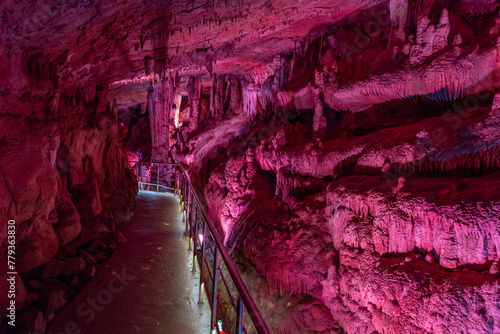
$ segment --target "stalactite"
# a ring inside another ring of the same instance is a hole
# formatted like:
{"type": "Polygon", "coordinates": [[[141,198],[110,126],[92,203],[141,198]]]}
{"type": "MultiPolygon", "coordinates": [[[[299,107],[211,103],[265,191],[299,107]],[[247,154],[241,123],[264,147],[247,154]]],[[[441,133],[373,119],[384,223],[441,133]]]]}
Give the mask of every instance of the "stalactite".
{"type": "Polygon", "coordinates": [[[201,107],[200,103],[202,91],[201,92],[202,85],[202,81],[201,76],[192,77],[194,76],[190,77],[187,89],[188,93],[188,99],[191,105],[190,109],[189,124],[189,133],[197,133],[200,121],[200,107],[201,107]]]}
{"type": "Polygon", "coordinates": [[[148,96],[148,107],[151,131],[152,135],[152,159],[155,161],[166,161],[168,157],[168,152],[170,147],[171,127],[170,125],[174,123],[172,112],[172,106],[175,102],[176,93],[175,80],[175,73],[170,72],[166,79],[157,83],[151,87],[148,96]]]}
{"type": "Polygon", "coordinates": [[[390,8],[391,26],[392,30],[391,33],[391,37],[403,43],[406,39],[405,32],[404,30],[408,12],[408,0],[390,0],[390,8]]]}

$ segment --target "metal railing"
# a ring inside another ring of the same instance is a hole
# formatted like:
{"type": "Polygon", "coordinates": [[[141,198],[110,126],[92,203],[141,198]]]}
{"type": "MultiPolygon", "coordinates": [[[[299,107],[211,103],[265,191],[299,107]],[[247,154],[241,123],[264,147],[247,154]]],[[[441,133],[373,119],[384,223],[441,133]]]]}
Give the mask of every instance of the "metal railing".
{"type": "Polygon", "coordinates": [[[179,170],[176,163],[147,162],[133,161],[128,161],[129,167],[137,177],[139,190],[144,190],[160,192],[170,192],[178,195],[180,189],[178,185],[179,175],[179,170]]]}
{"type": "Polygon", "coordinates": [[[199,303],[203,303],[203,291],[205,291],[211,307],[211,329],[215,329],[217,325],[217,319],[221,319],[223,330],[229,334],[253,333],[266,334],[271,333],[267,325],[237,270],[220,237],[215,227],[198,197],[184,168],[178,163],[159,163],[155,162],[147,163],[130,161],[129,166],[138,176],[139,189],[160,192],[171,192],[180,196],[181,209],[183,213],[183,220],[186,224],[186,232],[189,236],[189,250],[193,250],[193,273],[198,267],[200,272],[200,292],[199,303]]]}

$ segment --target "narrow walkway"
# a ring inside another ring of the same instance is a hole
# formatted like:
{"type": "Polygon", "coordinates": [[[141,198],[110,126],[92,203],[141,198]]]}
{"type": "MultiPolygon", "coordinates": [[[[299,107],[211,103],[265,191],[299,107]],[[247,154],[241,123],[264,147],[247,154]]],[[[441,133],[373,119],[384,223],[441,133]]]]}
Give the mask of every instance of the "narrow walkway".
{"type": "Polygon", "coordinates": [[[199,279],[191,271],[192,253],[187,251],[188,240],[184,232],[178,197],[141,191],[138,196],[138,204],[133,217],[119,229],[127,239],[118,249],[72,302],[57,317],[47,333],[58,334],[62,333],[75,334],[183,334],[209,333],[210,308],[205,296],[204,305],[198,305],[199,279]]]}

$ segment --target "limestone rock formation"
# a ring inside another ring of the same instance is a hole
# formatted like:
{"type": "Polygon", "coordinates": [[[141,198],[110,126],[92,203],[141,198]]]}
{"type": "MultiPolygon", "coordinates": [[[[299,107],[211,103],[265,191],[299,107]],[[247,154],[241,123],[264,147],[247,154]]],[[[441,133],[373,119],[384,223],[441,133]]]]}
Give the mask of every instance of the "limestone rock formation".
{"type": "MultiPolygon", "coordinates": [[[[0,55],[0,253],[7,253],[7,220],[15,220],[19,302],[27,330],[40,333],[80,286],[91,277],[123,240],[114,228],[131,215],[137,189],[135,178],[126,160],[180,161],[187,170],[199,194],[204,196],[208,211],[273,333],[498,333],[500,329],[499,295],[500,205],[500,21],[497,0],[421,1],[274,0],[234,1],[91,1],[27,2],[7,0],[1,4],[0,55]]],[[[1,273],[7,272],[5,256],[1,257],[1,273]]],[[[0,303],[5,289],[0,283],[0,303]]]]}

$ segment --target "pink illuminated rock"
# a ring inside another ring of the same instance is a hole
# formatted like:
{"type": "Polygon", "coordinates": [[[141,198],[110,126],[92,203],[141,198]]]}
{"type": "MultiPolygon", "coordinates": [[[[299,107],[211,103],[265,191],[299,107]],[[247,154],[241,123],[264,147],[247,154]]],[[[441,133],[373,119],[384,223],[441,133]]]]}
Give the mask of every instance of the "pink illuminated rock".
{"type": "Polygon", "coordinates": [[[425,258],[425,262],[428,264],[432,264],[431,265],[435,263],[435,259],[433,255],[430,253],[428,253],[425,258]]]}
{"type": "Polygon", "coordinates": [[[64,261],[59,260],[55,259],[51,259],[46,265],[43,274],[43,278],[55,278],[59,276],[63,270],[65,265],[64,261]]]}
{"type": "Polygon", "coordinates": [[[498,261],[494,261],[491,266],[489,270],[489,273],[492,275],[498,275],[500,271],[500,268],[498,266],[498,261]]]}
{"type": "Polygon", "coordinates": [[[32,233],[23,239],[19,240],[16,246],[16,253],[19,254],[16,261],[16,269],[21,272],[37,267],[48,262],[57,252],[59,245],[59,241],[51,225],[52,224],[46,223],[33,224],[35,228],[32,233]]]}
{"type": "Polygon", "coordinates": [[[103,239],[103,243],[108,246],[116,248],[126,240],[122,233],[118,232],[120,231],[116,231],[109,234],[103,239]]]}
{"type": "Polygon", "coordinates": [[[95,275],[96,271],[96,266],[94,265],[90,265],[86,267],[83,273],[83,276],[82,276],[84,280],[89,280],[95,275]]]}
{"type": "Polygon", "coordinates": [[[57,222],[53,226],[55,231],[58,236],[61,246],[76,238],[80,233],[82,228],[80,222],[80,217],[79,213],[74,205],[71,201],[68,194],[68,196],[61,196],[56,207],[57,217],[57,222]]]}
{"type": "Polygon", "coordinates": [[[66,277],[71,277],[76,275],[81,274],[86,267],[86,263],[85,262],[82,258],[76,257],[74,258],[69,258],[64,261],[64,267],[62,270],[63,275],[66,277]]]}
{"type": "Polygon", "coordinates": [[[46,321],[41,311],[35,308],[29,308],[22,311],[18,316],[17,321],[29,330],[33,334],[42,334],[46,332],[46,321]]]}
{"type": "Polygon", "coordinates": [[[67,302],[59,292],[53,292],[50,296],[48,302],[46,313],[47,314],[49,315],[54,313],[61,309],[66,303],[67,302]]]}
{"type": "MultiPolygon", "coordinates": [[[[500,320],[494,306],[497,301],[497,262],[499,245],[498,194],[499,150],[496,97],[497,35],[485,37],[486,45],[478,47],[465,47],[471,37],[457,20],[462,9],[431,9],[426,7],[414,13],[406,1],[390,1],[390,24],[379,32],[389,43],[376,39],[370,45],[350,54],[340,47],[350,34],[345,31],[304,43],[305,51],[288,57],[292,68],[283,85],[270,84],[279,74],[271,64],[267,71],[256,71],[246,83],[242,81],[243,111],[251,123],[247,127],[234,112],[231,121],[212,122],[207,129],[184,138],[185,146],[177,146],[176,157],[190,166],[192,177],[203,184],[210,214],[224,233],[224,239],[235,258],[244,263],[244,276],[273,330],[277,332],[300,333],[308,331],[362,333],[491,332],[491,323],[500,320]],[[279,123],[269,117],[269,110],[299,114],[295,119],[279,123]],[[413,24],[418,36],[406,35],[406,24],[413,24]],[[227,126],[232,122],[243,126],[237,131],[227,126]],[[310,88],[313,82],[322,94],[310,88]],[[469,309],[482,310],[471,315],[469,309]]],[[[360,14],[361,23],[369,22],[360,14]]],[[[493,7],[483,6],[485,13],[493,7]]]]}
{"type": "MultiPolygon", "coordinates": [[[[204,194],[209,213],[273,333],[496,333],[499,326],[500,174],[500,54],[500,20],[496,1],[348,1],[344,0],[240,1],[180,1],[174,4],[153,0],[143,4],[133,0],[61,3],[6,1],[1,5],[0,46],[0,231],[7,231],[8,220],[16,221],[16,267],[33,296],[25,319],[28,330],[39,333],[69,299],[124,240],[115,228],[131,216],[137,190],[137,179],[128,168],[127,159],[170,161],[173,157],[184,164],[199,195],[204,194]],[[44,308],[43,320],[34,307],[44,308]]],[[[0,232],[0,253],[7,253],[7,233],[0,232]]],[[[3,255],[0,268],[7,269],[3,255]]]]}

